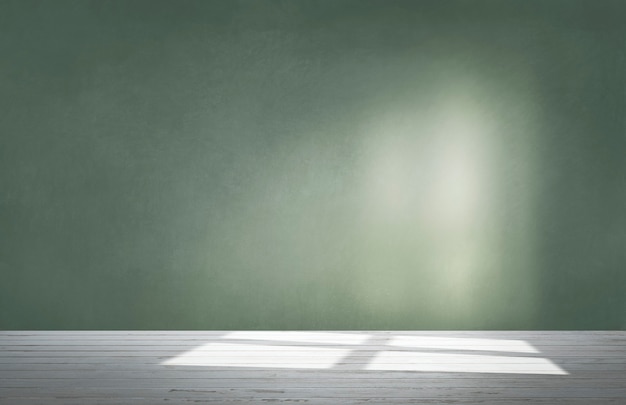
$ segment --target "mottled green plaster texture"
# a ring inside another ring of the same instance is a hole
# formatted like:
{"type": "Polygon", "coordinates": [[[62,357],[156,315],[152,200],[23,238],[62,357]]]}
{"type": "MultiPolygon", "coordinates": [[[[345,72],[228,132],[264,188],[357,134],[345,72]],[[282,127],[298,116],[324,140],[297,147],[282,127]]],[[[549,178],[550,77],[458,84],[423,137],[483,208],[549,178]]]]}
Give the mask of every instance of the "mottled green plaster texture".
{"type": "Polygon", "coordinates": [[[380,0],[68,1],[0,0],[0,329],[626,329],[626,1],[531,0],[421,1],[380,0]]]}

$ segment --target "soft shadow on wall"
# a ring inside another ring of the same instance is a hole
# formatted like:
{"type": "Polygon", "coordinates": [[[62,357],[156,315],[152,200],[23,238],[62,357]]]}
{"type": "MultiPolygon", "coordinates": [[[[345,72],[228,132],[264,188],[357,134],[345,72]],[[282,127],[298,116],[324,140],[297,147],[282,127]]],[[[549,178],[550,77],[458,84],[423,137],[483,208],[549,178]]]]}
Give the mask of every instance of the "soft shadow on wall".
{"type": "Polygon", "coordinates": [[[622,2],[413,2],[393,1],[284,1],[198,2],[76,2],[8,1],[2,3],[2,105],[0,178],[2,182],[0,320],[2,328],[188,329],[624,329],[626,302],[620,288],[625,282],[626,207],[624,92],[626,65],[623,28],[617,17],[626,7],[622,2]]]}

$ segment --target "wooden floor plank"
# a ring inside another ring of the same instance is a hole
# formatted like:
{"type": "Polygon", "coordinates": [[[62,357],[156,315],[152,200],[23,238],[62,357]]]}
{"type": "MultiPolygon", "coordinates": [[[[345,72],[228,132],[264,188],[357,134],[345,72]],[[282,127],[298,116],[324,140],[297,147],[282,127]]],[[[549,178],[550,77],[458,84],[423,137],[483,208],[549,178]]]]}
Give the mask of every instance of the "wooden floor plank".
{"type": "Polygon", "coordinates": [[[452,382],[448,379],[398,379],[384,378],[370,379],[348,378],[339,379],[307,378],[284,378],[280,379],[272,378],[172,378],[159,377],[137,378],[121,375],[112,376],[108,378],[98,377],[87,378],[82,376],[78,378],[75,374],[70,378],[0,378],[0,388],[39,388],[43,387],[120,388],[126,389],[133,388],[154,388],[165,387],[190,389],[235,388],[264,389],[355,388],[450,388],[451,384],[456,388],[561,388],[568,389],[572,387],[593,389],[616,388],[625,388],[626,379],[611,379],[575,378],[553,380],[537,379],[519,379],[511,378],[501,379],[479,378],[467,379],[459,378],[452,382]]]}
{"type": "MultiPolygon", "coordinates": [[[[310,388],[277,388],[273,389],[261,388],[257,389],[243,388],[236,389],[236,395],[252,400],[256,398],[272,399],[343,398],[359,397],[372,398],[428,398],[432,399],[463,398],[483,399],[512,398],[626,398],[626,388],[581,388],[575,387],[559,388],[543,387],[539,390],[535,388],[507,388],[493,389],[446,387],[404,387],[400,389],[394,387],[354,388],[310,388]]],[[[213,388],[176,388],[170,384],[163,387],[151,388],[114,388],[66,387],[2,388],[5,397],[15,398],[35,396],[52,396],[56,397],[68,395],[86,397],[101,397],[108,396],[112,398],[138,397],[159,399],[166,398],[183,398],[196,399],[209,398],[216,399],[233,397],[233,389],[213,388]]]]}
{"type": "Polygon", "coordinates": [[[626,403],[626,331],[326,331],[322,332],[304,331],[279,332],[271,331],[1,331],[0,336],[0,403],[14,405],[55,404],[187,404],[194,401],[211,404],[274,403],[339,404],[436,404],[485,405],[550,404],[601,405],[626,403]],[[563,370],[562,375],[540,375],[539,365],[563,370]],[[181,358],[185,361],[197,362],[196,366],[165,363],[181,358]],[[428,369],[442,367],[448,371],[412,371],[411,367],[428,369]],[[384,368],[380,370],[367,370],[373,366],[384,368]],[[258,368],[260,360],[268,364],[258,368]]]}
{"type": "MultiPolygon", "coordinates": [[[[431,405],[442,405],[441,399],[411,398],[392,399],[388,398],[334,398],[330,403],[328,399],[316,399],[312,398],[302,399],[277,399],[269,401],[253,400],[246,398],[234,398],[212,399],[208,398],[192,402],[185,398],[169,398],[163,402],[157,402],[152,398],[131,397],[121,398],[98,397],[80,398],[65,397],[61,398],[12,398],[9,405],[30,405],[34,404],[59,405],[151,405],[162,403],[169,405],[188,405],[192,403],[199,403],[213,405],[248,404],[269,403],[273,404],[340,405],[367,405],[371,404],[384,405],[403,405],[408,404],[431,405]]],[[[483,405],[487,404],[504,405],[624,405],[623,399],[599,398],[535,398],[531,400],[527,399],[501,399],[491,402],[483,399],[457,398],[452,398],[445,401],[446,405],[483,405]]]]}

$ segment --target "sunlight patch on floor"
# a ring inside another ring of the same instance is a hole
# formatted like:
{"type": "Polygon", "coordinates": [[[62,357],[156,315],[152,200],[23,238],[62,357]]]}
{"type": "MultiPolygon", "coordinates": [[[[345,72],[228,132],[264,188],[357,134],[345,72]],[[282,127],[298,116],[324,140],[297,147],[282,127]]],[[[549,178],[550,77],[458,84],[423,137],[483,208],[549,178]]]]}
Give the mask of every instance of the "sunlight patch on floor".
{"type": "Polygon", "coordinates": [[[496,355],[492,352],[522,353],[535,354],[541,352],[524,340],[407,335],[403,333],[378,335],[377,343],[372,342],[373,333],[350,333],[282,331],[234,331],[219,337],[219,341],[207,343],[161,363],[163,365],[186,366],[265,368],[276,369],[331,369],[341,365],[342,369],[380,371],[400,371],[529,374],[568,375],[566,371],[546,358],[505,354],[496,355]],[[473,353],[481,350],[483,354],[473,353]]]}
{"type": "Polygon", "coordinates": [[[569,374],[545,358],[480,355],[469,355],[459,354],[382,351],[367,365],[366,370],[383,371],[411,371],[434,372],[491,373],[538,374],[564,375],[569,374]]]}
{"type": "Polygon", "coordinates": [[[538,350],[526,342],[521,340],[470,338],[436,337],[426,336],[394,336],[388,344],[391,346],[431,349],[464,350],[494,351],[501,352],[538,353],[538,350]]]}
{"type": "Polygon", "coordinates": [[[353,334],[341,333],[319,332],[305,332],[295,331],[291,332],[273,331],[234,331],[223,336],[224,339],[259,340],[265,340],[283,342],[293,342],[325,344],[348,344],[352,345],[361,344],[372,336],[365,334],[353,334]]]}
{"type": "Polygon", "coordinates": [[[342,349],[318,347],[296,346],[262,345],[219,343],[208,343],[160,364],[168,365],[227,367],[274,368],[298,368],[325,369],[330,368],[343,358],[349,354],[350,350],[342,349]]]}

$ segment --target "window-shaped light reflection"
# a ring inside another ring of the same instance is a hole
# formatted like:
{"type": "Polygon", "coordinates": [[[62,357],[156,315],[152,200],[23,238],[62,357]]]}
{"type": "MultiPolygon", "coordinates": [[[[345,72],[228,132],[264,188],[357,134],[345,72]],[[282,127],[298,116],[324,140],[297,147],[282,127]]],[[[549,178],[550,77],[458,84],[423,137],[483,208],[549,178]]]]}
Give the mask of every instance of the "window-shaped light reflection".
{"type": "Polygon", "coordinates": [[[415,348],[432,349],[463,350],[495,351],[500,352],[537,353],[539,352],[533,346],[526,342],[521,340],[470,338],[440,337],[430,336],[394,336],[387,345],[394,346],[415,348]]]}
{"type": "Polygon", "coordinates": [[[229,367],[270,368],[328,369],[333,366],[351,351],[347,349],[343,349],[320,347],[296,346],[263,345],[218,343],[209,343],[161,363],[167,365],[229,367]]]}
{"type": "Polygon", "coordinates": [[[366,334],[351,334],[343,333],[321,332],[277,331],[236,331],[227,334],[222,338],[227,339],[258,340],[264,340],[284,342],[299,342],[306,343],[351,345],[360,344],[371,337],[366,334]]]}
{"type": "Polygon", "coordinates": [[[367,365],[366,369],[376,371],[411,371],[434,372],[481,373],[530,374],[566,375],[569,374],[552,362],[544,358],[503,356],[436,353],[388,351],[382,351],[367,365]]]}
{"type": "Polygon", "coordinates": [[[340,365],[345,370],[438,372],[536,374],[568,375],[568,373],[548,359],[529,355],[524,357],[510,353],[540,353],[530,344],[523,340],[464,337],[430,336],[410,335],[408,331],[403,334],[310,332],[254,331],[235,331],[213,339],[207,343],[161,363],[165,365],[183,366],[232,367],[275,369],[287,368],[300,369],[331,369],[340,365]],[[483,353],[462,353],[468,351],[482,351],[483,353]],[[496,355],[491,352],[505,352],[496,355]]]}

